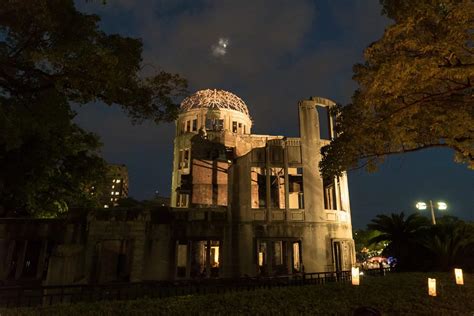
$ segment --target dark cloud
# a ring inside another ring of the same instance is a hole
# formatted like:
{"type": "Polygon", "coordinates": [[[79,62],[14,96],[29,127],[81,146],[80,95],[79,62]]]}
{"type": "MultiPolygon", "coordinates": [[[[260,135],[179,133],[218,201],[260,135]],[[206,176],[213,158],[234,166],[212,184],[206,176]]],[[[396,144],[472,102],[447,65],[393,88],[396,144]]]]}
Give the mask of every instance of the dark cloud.
{"type": "MultiPolygon", "coordinates": [[[[351,80],[353,64],[362,61],[363,49],[381,36],[389,21],[380,15],[381,8],[377,1],[370,0],[278,1],[273,0],[261,1],[243,0],[239,1],[143,0],[109,0],[105,6],[96,2],[78,3],[80,10],[99,14],[102,19],[101,25],[106,32],[122,34],[142,38],[144,45],[144,63],[155,66],[145,67],[147,72],[154,72],[157,66],[171,72],[179,73],[189,80],[191,91],[206,88],[223,88],[237,94],[248,104],[254,123],[254,132],[294,136],[298,134],[297,101],[315,95],[326,97],[341,103],[348,103],[356,85],[351,80]],[[221,38],[228,38],[229,44],[224,55],[214,56],[211,49],[221,38]]],[[[150,122],[135,127],[119,109],[92,105],[79,110],[78,120],[82,126],[99,134],[105,144],[103,152],[107,160],[128,164],[131,180],[129,192],[138,199],[150,198],[155,190],[169,194],[174,124],[155,125],[150,122]]],[[[410,208],[417,191],[440,195],[433,175],[440,167],[423,164],[427,154],[405,156],[403,164],[393,159],[377,174],[354,173],[350,179],[352,208],[359,216],[355,217],[356,225],[361,226],[377,213],[410,208]],[[422,166],[424,171],[419,177],[428,181],[422,186],[410,176],[422,166]],[[410,181],[418,185],[405,185],[410,181]]],[[[464,166],[455,166],[449,154],[434,151],[430,157],[444,166],[443,180],[445,191],[472,192],[473,182],[464,166]],[[462,177],[461,183],[457,182],[456,177],[462,177]]],[[[453,203],[465,217],[474,217],[468,210],[474,203],[453,193],[448,198],[460,200],[453,203]]]]}

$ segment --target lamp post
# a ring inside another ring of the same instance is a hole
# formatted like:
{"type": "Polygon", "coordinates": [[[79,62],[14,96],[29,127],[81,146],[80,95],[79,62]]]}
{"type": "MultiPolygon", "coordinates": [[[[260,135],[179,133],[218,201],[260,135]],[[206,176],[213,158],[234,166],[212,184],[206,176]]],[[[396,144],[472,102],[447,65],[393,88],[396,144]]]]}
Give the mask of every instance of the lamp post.
{"type": "MultiPolygon", "coordinates": [[[[433,200],[429,200],[430,207],[431,211],[432,221],[433,225],[436,225],[436,220],[434,210],[433,200]]],[[[416,204],[416,208],[419,210],[426,210],[427,208],[427,204],[424,202],[417,202],[416,204]]],[[[440,210],[446,210],[447,208],[447,203],[443,202],[437,202],[437,209],[440,210]]]]}

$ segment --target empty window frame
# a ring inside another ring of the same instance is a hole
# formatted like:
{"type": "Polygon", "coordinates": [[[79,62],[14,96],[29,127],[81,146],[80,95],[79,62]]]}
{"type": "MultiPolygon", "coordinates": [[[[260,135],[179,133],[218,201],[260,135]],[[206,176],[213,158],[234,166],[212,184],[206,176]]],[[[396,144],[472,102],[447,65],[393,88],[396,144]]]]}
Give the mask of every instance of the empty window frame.
{"type": "Polygon", "coordinates": [[[267,258],[266,252],[267,254],[266,246],[266,242],[263,242],[259,241],[257,246],[258,250],[258,265],[260,266],[264,266],[266,263],[266,256],[267,258]]]}
{"type": "Polygon", "coordinates": [[[206,256],[209,255],[209,261],[210,277],[218,277],[219,275],[220,259],[220,241],[216,240],[209,240],[205,247],[206,256]],[[209,245],[211,249],[207,250],[207,249],[207,245],[209,245]]]}
{"type": "Polygon", "coordinates": [[[177,263],[176,265],[177,269],[176,274],[177,272],[177,277],[181,277],[182,278],[186,277],[187,258],[188,256],[188,246],[186,242],[182,243],[177,244],[177,263]]]}
{"type": "Polygon", "coordinates": [[[222,131],[224,126],[224,121],[223,119],[213,118],[207,118],[206,121],[206,130],[211,131],[222,131]]]}
{"type": "Polygon", "coordinates": [[[190,150],[191,149],[187,148],[179,151],[179,160],[178,169],[180,170],[189,168],[190,150]]]}
{"type": "Polygon", "coordinates": [[[324,200],[324,208],[327,210],[336,210],[337,208],[336,198],[337,194],[335,184],[335,179],[333,178],[327,178],[323,179],[324,200]]]}
{"type": "Polygon", "coordinates": [[[301,268],[300,249],[300,242],[293,242],[292,253],[292,258],[293,272],[300,272],[301,268]]]}
{"type": "Polygon", "coordinates": [[[270,206],[273,208],[286,209],[285,196],[285,179],[284,168],[270,168],[270,206]]]}
{"type": "Polygon", "coordinates": [[[191,130],[191,121],[187,120],[189,121],[186,121],[186,132],[190,132],[191,130]]]}
{"type": "Polygon", "coordinates": [[[222,119],[217,119],[216,122],[215,126],[216,126],[215,130],[218,131],[222,131],[224,127],[224,120],[222,119]]]}
{"type": "Polygon", "coordinates": [[[332,127],[332,122],[330,114],[330,109],[329,107],[317,106],[317,110],[319,121],[320,138],[323,139],[327,140],[331,140],[333,136],[332,127]]]}
{"type": "Polygon", "coordinates": [[[234,121],[232,123],[232,131],[233,133],[237,133],[237,123],[238,122],[234,121]]]}
{"type": "Polygon", "coordinates": [[[177,246],[176,263],[176,271],[178,277],[205,278],[210,277],[219,277],[220,259],[220,240],[191,240],[189,241],[179,241],[177,246]]]}
{"type": "Polygon", "coordinates": [[[283,147],[279,146],[271,146],[269,147],[270,155],[270,161],[273,163],[282,163],[283,161],[283,147]]]}
{"type": "Polygon", "coordinates": [[[301,272],[302,263],[301,260],[301,241],[295,240],[257,240],[256,246],[257,254],[256,261],[258,269],[259,275],[286,275],[289,273],[296,273],[301,272]]]}
{"type": "Polygon", "coordinates": [[[338,203],[338,209],[343,210],[344,210],[342,202],[342,190],[341,179],[340,177],[336,177],[336,190],[337,198],[336,196],[338,203]]]}
{"type": "Polygon", "coordinates": [[[193,119],[192,122],[192,131],[195,132],[196,132],[198,128],[197,125],[197,119],[193,119]]]}
{"type": "Polygon", "coordinates": [[[265,158],[266,154],[265,148],[261,147],[262,148],[254,148],[252,151],[252,162],[258,162],[262,163],[265,162],[265,158]]]}
{"type": "Polygon", "coordinates": [[[252,167],[251,170],[251,207],[255,209],[262,208],[266,208],[266,172],[265,168],[259,167],[252,167]]]}
{"type": "Polygon", "coordinates": [[[289,195],[289,209],[304,209],[304,197],[303,174],[303,168],[299,167],[300,168],[288,168],[289,195]]]}
{"type": "Polygon", "coordinates": [[[187,208],[189,205],[189,194],[179,193],[178,191],[176,201],[176,207],[181,208],[187,208]]]}

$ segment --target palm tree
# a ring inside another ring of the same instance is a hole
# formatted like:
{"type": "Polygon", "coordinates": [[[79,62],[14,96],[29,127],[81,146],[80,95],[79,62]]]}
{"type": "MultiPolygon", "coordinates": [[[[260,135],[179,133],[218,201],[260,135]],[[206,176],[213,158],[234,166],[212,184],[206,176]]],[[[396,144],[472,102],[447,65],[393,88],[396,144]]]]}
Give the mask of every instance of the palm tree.
{"type": "Polygon", "coordinates": [[[376,216],[368,225],[369,229],[377,230],[381,233],[368,241],[372,244],[380,242],[387,242],[389,243],[384,250],[383,254],[394,256],[398,261],[399,266],[404,267],[408,265],[409,258],[416,246],[416,241],[419,237],[421,232],[430,226],[430,221],[426,218],[415,213],[405,218],[405,214],[402,212],[399,214],[392,214],[389,216],[381,214],[376,216]]]}
{"type": "Polygon", "coordinates": [[[439,224],[430,228],[427,234],[421,238],[420,242],[433,256],[434,268],[445,271],[449,270],[456,266],[460,266],[461,267],[470,264],[465,259],[469,257],[468,253],[474,248],[474,226],[467,224],[462,221],[455,222],[448,222],[439,224]]]}

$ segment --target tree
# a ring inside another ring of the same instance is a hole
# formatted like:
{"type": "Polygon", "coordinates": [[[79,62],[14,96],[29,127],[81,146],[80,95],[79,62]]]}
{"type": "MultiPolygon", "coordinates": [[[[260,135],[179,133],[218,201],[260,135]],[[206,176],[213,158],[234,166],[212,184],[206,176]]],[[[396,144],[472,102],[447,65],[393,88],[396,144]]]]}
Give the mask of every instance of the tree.
{"type": "Polygon", "coordinates": [[[442,220],[435,225],[431,226],[424,236],[420,236],[419,242],[429,251],[432,257],[432,267],[438,270],[447,271],[455,267],[470,268],[474,268],[474,266],[469,266],[469,259],[473,255],[474,241],[474,226],[468,224],[460,220],[455,220],[452,218],[446,218],[444,221],[442,220]]]}
{"type": "Polygon", "coordinates": [[[354,231],[353,236],[354,241],[355,245],[356,255],[356,259],[361,262],[362,262],[372,257],[377,256],[381,254],[385,246],[385,241],[374,243],[368,242],[381,233],[375,230],[365,230],[359,229],[354,231]]]}
{"type": "Polygon", "coordinates": [[[186,91],[186,82],[180,76],[161,71],[150,77],[140,76],[142,45],[140,40],[113,34],[108,36],[98,28],[99,16],[77,12],[73,0],[9,0],[0,2],[0,210],[24,213],[55,212],[65,210],[67,205],[80,204],[89,200],[90,195],[84,196],[84,189],[93,183],[99,184],[101,178],[105,173],[104,162],[98,154],[100,143],[95,135],[85,132],[71,121],[75,114],[70,104],[118,104],[136,123],[148,118],[155,121],[172,120],[177,113],[176,97],[182,96],[186,91]]]}
{"type": "Polygon", "coordinates": [[[354,80],[358,83],[359,87],[352,97],[352,104],[336,107],[333,114],[337,117],[335,129],[337,137],[330,144],[322,149],[323,158],[320,166],[323,174],[327,176],[339,174],[344,170],[365,167],[370,171],[374,171],[387,155],[416,151],[432,147],[447,147],[455,150],[455,161],[467,163],[470,168],[474,167],[474,54],[474,3],[470,0],[435,0],[431,1],[381,0],[384,14],[395,22],[387,27],[381,39],[370,45],[365,51],[365,63],[354,65],[354,80]]]}
{"type": "Polygon", "coordinates": [[[428,219],[416,213],[412,214],[405,218],[405,214],[402,212],[399,214],[392,214],[389,216],[381,214],[376,216],[367,226],[370,229],[375,230],[380,232],[380,234],[370,239],[369,243],[373,244],[381,242],[388,242],[388,246],[384,249],[383,254],[396,257],[401,267],[404,268],[409,265],[409,257],[413,254],[412,251],[421,232],[427,227],[429,227],[430,223],[428,219]]]}

